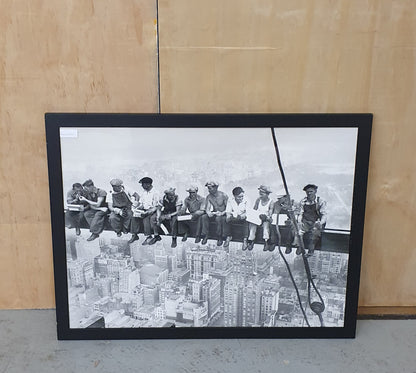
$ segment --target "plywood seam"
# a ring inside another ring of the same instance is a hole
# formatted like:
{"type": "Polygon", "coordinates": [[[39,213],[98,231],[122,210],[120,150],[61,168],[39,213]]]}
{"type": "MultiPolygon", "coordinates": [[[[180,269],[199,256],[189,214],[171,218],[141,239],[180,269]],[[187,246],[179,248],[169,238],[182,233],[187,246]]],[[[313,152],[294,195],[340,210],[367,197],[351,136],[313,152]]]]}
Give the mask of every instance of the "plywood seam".
{"type": "Polygon", "coordinates": [[[157,63],[157,98],[158,102],[157,111],[160,115],[161,111],[161,91],[160,86],[161,88],[160,81],[160,54],[159,33],[159,0],[156,0],[156,43],[157,63]]]}
{"type": "Polygon", "coordinates": [[[247,51],[258,50],[262,51],[265,50],[282,50],[285,48],[279,47],[270,47],[264,46],[254,47],[232,46],[221,46],[223,47],[217,46],[166,46],[161,48],[168,50],[240,50],[249,50],[247,51]]]}

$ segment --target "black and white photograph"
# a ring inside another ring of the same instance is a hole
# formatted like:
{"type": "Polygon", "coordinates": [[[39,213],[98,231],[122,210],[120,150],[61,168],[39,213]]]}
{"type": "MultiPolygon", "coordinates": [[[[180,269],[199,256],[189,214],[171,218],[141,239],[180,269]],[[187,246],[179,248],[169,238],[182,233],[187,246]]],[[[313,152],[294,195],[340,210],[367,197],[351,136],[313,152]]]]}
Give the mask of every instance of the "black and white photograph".
{"type": "Polygon", "coordinates": [[[68,329],[79,329],[214,328],[272,329],[293,328],[345,328],[350,253],[355,249],[350,244],[357,155],[358,128],[353,126],[286,126],[281,120],[277,126],[226,127],[226,123],[219,127],[181,126],[90,126],[59,126],[59,140],[62,187],[60,191],[64,236],[65,276],[68,329]]]}

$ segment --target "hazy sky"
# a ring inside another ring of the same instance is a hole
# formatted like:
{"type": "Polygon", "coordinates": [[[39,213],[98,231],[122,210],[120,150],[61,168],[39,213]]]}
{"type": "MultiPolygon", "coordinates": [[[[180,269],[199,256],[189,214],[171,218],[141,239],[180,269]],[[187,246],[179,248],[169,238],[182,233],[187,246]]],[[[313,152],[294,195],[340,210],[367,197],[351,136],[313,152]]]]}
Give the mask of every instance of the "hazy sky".
{"type": "MultiPolygon", "coordinates": [[[[115,128],[79,128],[77,132],[77,137],[69,138],[61,138],[62,155],[64,163],[88,162],[92,164],[99,164],[115,160],[127,163],[133,163],[137,159],[156,159],[187,158],[192,157],[196,154],[208,154],[225,155],[234,152],[255,152],[260,148],[267,148],[274,153],[271,131],[267,128],[115,128]]],[[[305,167],[310,163],[323,162],[336,164],[345,163],[353,165],[355,161],[356,141],[357,130],[349,128],[279,128],[275,130],[281,156],[283,162],[293,159],[304,159],[305,167]]]]}
{"type": "MultiPolygon", "coordinates": [[[[63,129],[64,134],[61,139],[63,182],[65,194],[74,182],[82,182],[89,178],[93,179],[96,185],[107,190],[111,188],[109,182],[112,178],[122,178],[127,189],[134,192],[139,187],[137,181],[144,176],[152,177],[158,190],[162,191],[169,186],[174,186],[182,199],[186,196],[186,189],[190,183],[199,185],[201,195],[206,195],[205,181],[214,178],[221,183],[220,189],[229,194],[237,184],[242,183],[248,197],[252,200],[258,195],[257,186],[263,184],[270,186],[275,196],[284,194],[283,182],[278,167],[270,128],[78,128],[63,129]],[[159,171],[163,171],[163,167],[168,167],[168,173],[155,172],[159,166],[159,171]]],[[[357,128],[277,128],[275,131],[285,175],[291,196],[298,201],[304,197],[303,186],[309,183],[316,183],[333,210],[333,222],[340,213],[343,222],[337,221],[338,226],[348,228],[350,216],[357,136],[357,128]]]]}

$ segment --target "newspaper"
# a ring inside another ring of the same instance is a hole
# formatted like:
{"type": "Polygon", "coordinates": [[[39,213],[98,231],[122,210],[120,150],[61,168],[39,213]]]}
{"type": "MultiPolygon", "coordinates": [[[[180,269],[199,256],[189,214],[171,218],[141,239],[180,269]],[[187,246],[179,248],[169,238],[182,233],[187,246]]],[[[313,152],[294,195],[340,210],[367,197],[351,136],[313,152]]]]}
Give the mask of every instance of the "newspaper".
{"type": "Polygon", "coordinates": [[[72,204],[67,204],[67,207],[69,211],[84,211],[84,205],[72,204]]]}
{"type": "Polygon", "coordinates": [[[257,210],[251,209],[247,209],[246,212],[246,216],[247,216],[246,220],[249,222],[259,226],[263,223],[259,217],[259,213],[257,210]]]}

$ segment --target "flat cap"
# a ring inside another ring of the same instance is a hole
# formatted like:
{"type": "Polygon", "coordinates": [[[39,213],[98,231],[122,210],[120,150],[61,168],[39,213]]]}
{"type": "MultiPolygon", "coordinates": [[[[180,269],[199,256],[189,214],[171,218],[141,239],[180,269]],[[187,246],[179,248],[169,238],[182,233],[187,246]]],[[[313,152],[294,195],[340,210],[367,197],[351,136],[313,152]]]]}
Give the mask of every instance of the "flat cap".
{"type": "Polygon", "coordinates": [[[188,192],[196,192],[198,191],[198,187],[194,185],[192,185],[187,189],[185,190],[188,192]]]}
{"type": "Polygon", "coordinates": [[[270,193],[272,192],[270,188],[269,187],[264,185],[260,185],[258,188],[258,190],[269,194],[270,193]]]}
{"type": "Polygon", "coordinates": [[[278,199],[282,198],[286,196],[287,196],[286,191],[283,187],[279,187],[277,191],[275,191],[277,198],[278,199]]]}
{"type": "Polygon", "coordinates": [[[153,180],[149,177],[144,177],[138,181],[140,182],[138,183],[143,184],[143,183],[152,184],[153,182],[153,180]]]}
{"type": "Polygon", "coordinates": [[[319,187],[314,184],[307,184],[303,189],[303,191],[307,191],[305,190],[312,188],[316,190],[319,189],[317,188],[319,187]]]}
{"type": "Polygon", "coordinates": [[[92,180],[90,179],[86,180],[83,184],[83,186],[89,187],[87,186],[93,186],[94,184],[92,180]]]}
{"type": "Polygon", "coordinates": [[[215,181],[208,181],[205,185],[206,187],[211,186],[219,186],[219,183],[215,181]]]}
{"type": "Polygon", "coordinates": [[[117,179],[112,179],[110,182],[111,185],[114,186],[121,186],[123,183],[123,181],[119,179],[115,178],[117,179]]]}
{"type": "Polygon", "coordinates": [[[175,194],[176,188],[171,187],[167,189],[163,192],[166,194],[175,194]]]}

